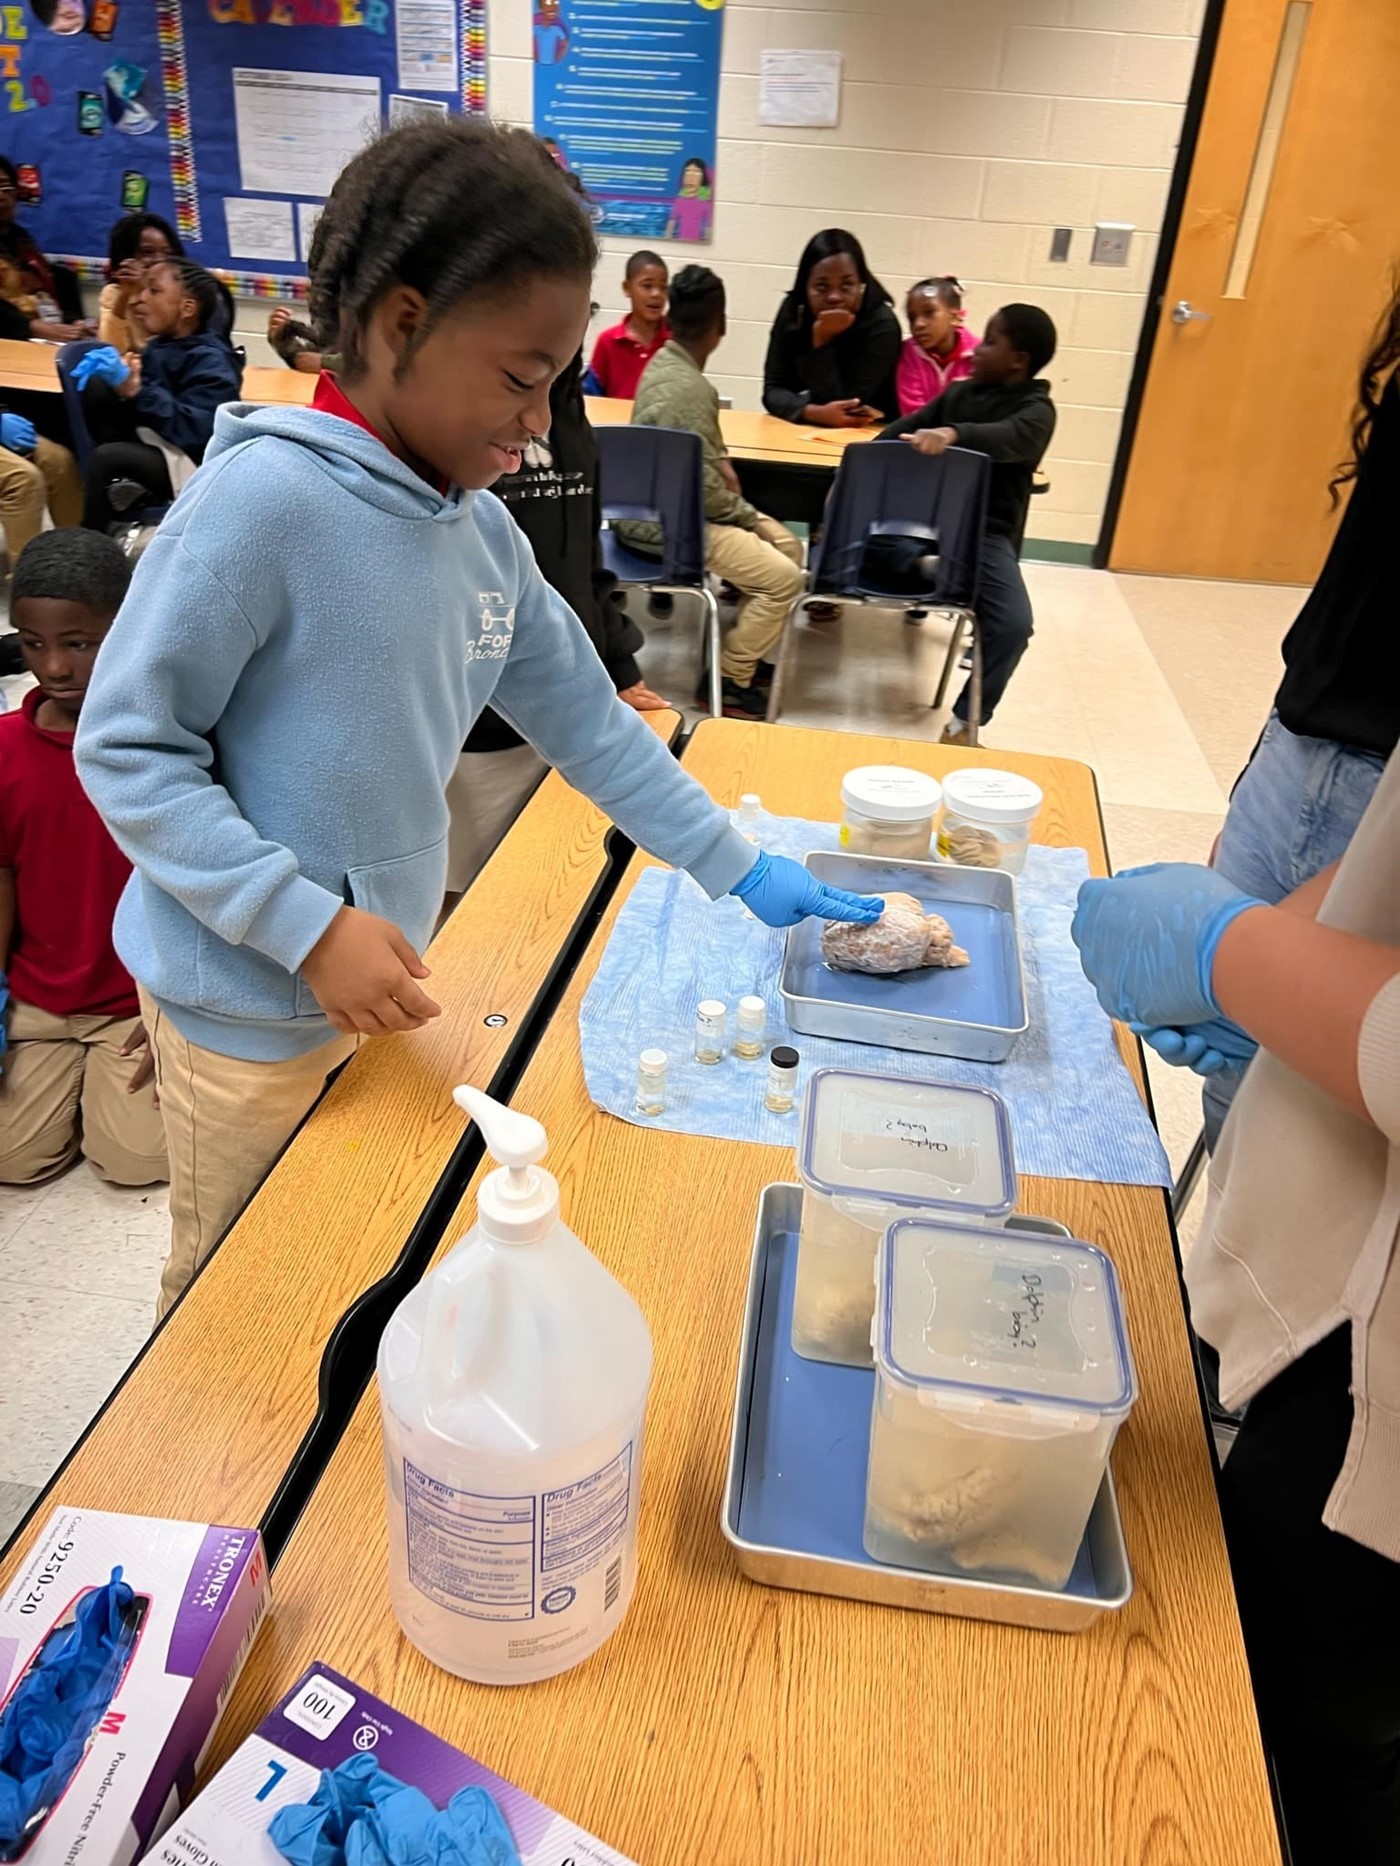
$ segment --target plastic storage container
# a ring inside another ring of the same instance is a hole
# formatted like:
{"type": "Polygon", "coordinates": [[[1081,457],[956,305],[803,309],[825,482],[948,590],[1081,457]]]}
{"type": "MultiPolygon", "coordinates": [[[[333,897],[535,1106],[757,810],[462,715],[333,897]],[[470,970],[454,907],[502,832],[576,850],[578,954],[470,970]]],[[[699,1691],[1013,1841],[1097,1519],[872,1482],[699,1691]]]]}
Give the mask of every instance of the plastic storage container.
{"type": "Polygon", "coordinates": [[[943,782],[942,811],[935,848],[942,859],[970,867],[998,868],[1011,873],[1022,872],[1032,828],[1043,801],[1043,792],[1035,782],[1016,774],[993,769],[965,768],[948,774],[943,782]]]}
{"type": "Polygon", "coordinates": [[[832,1068],[814,1073],[806,1093],[797,1165],[804,1188],[792,1330],[792,1348],[806,1358],[867,1367],[871,1366],[877,1253],[881,1234],[900,1218],[939,1212],[972,1224],[1000,1225],[1015,1204],[1017,1188],[1008,1115],[1002,1099],[990,1091],[925,1080],[881,1076],[832,1068]]]}
{"type": "Polygon", "coordinates": [[[480,1184],[477,1222],[458,1245],[399,1305],[380,1340],[378,1367],[388,1502],[390,1597],[404,1633],[429,1659],[454,1674],[483,1683],[527,1683],[554,1675],[585,1659],[615,1631],[628,1610],[637,1578],[637,1533],[644,1417],[653,1361],[648,1323],[630,1295],[560,1220],[558,1183],[537,1165],[548,1144],[542,1125],[470,1088],[458,1088],[455,1099],[476,1119],[492,1155],[506,1163],[480,1184]]]}
{"type": "Polygon", "coordinates": [[[839,836],[841,848],[851,853],[898,859],[927,860],[941,789],[937,780],[922,773],[898,766],[869,766],[848,771],[842,782],[843,819],[839,836]]]}
{"type": "Polygon", "coordinates": [[[873,1411],[864,1534],[865,1549],[877,1561],[938,1572],[993,1574],[1059,1589],[1069,1577],[1118,1431],[1137,1394],[1114,1266],[1100,1250],[1081,1241],[915,1220],[891,1225],[880,1248],[873,1411]]]}

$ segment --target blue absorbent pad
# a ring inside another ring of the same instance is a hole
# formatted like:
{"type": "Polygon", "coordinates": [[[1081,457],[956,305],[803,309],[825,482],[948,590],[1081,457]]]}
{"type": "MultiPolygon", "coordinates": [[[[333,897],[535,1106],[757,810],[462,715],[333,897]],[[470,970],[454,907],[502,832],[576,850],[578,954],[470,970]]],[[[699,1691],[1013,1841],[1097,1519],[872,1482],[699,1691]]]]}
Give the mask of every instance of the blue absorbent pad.
{"type": "MultiPolygon", "coordinates": [[[[719,1066],[694,1061],[694,1012],[703,997],[722,998],[730,1009],[730,1038],[740,995],[759,994],[768,1006],[767,1046],[790,1041],[801,1053],[800,1088],[818,1068],[833,1067],[965,1084],[994,1090],[1009,1104],[1017,1169],[1029,1175],[1160,1186],[1172,1183],[1166,1154],[1113,1040],[1112,1029],[1083,973],[1069,931],[1079,885],[1089,874],[1085,851],[1032,845],[1017,890],[1029,1028],[1003,1064],[984,1064],[794,1034],[785,1022],[779,988],[785,933],[761,925],[733,896],[714,903],[682,872],[653,868],[641,873],[617,920],[579,1015],[585,1080],[594,1103],[623,1119],[672,1131],[779,1146],[795,1144],[800,1103],[791,1115],[773,1115],[764,1106],[769,1061],[742,1062],[729,1051],[719,1066]],[[665,1112],[654,1118],[635,1113],[636,1057],[647,1047],[663,1048],[669,1059],[665,1112]]],[[[811,850],[838,849],[837,825],[768,816],[762,823],[763,847],[801,860],[811,850]]]]}

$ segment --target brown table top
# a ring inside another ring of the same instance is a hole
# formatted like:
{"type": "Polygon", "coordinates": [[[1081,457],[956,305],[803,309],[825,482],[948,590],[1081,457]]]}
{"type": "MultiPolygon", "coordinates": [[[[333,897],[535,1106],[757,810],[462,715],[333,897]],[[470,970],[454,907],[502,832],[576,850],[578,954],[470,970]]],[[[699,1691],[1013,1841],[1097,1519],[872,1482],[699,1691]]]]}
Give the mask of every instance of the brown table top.
{"type": "MultiPolygon", "coordinates": [[[[434,1668],[401,1635],[387,1602],[384,1491],[376,1391],[366,1392],[273,1577],[278,1607],[230,1704],[212,1759],[221,1761],[313,1658],[326,1661],[646,1865],[925,1861],[957,1866],[1026,1861],[1056,1866],[1148,1866],[1158,1861],[1247,1866],[1278,1859],[1278,1845],[1197,1396],[1163,1193],[1155,1189],[1023,1177],[1021,1208],[1055,1217],[1110,1251],[1122,1276],[1141,1395],[1112,1461],[1137,1585],[1129,1605],[1082,1636],[1052,1635],[761,1588],[740,1576],[718,1528],[739,1333],[757,1198],[764,1184],[793,1176],[791,1151],[645,1130],[610,1117],[591,1105],[582,1076],[576,1016],[612,922],[641,865],[634,863],[511,1100],[545,1122],[567,1222],[629,1287],[649,1316],[656,1358],[647,1429],[639,1591],[626,1623],[602,1651],[572,1672],[527,1690],[480,1689],[434,1668]]],[[[705,721],[686,750],[685,765],[725,804],[754,789],[774,813],[837,816],[839,776],[855,764],[899,762],[937,773],[991,756],[894,739],[705,721]]],[[[1073,762],[997,752],[995,763],[1032,774],[1046,793],[1037,839],[1086,848],[1096,872],[1107,862],[1092,772],[1073,762]]],[[[449,1248],[473,1217],[470,1193],[442,1241],[449,1248]]],[[[1120,1032],[1135,1078],[1141,1060],[1120,1032]]]]}
{"type": "MultiPolygon", "coordinates": [[[[258,1524],[315,1417],[324,1349],[347,1307],[392,1267],[465,1129],[450,1092],[464,1078],[487,1084],[502,1064],[607,866],[607,818],[552,772],[428,950],[431,985],[444,1013],[419,1032],[369,1041],[339,1076],[40,1501],[37,1521],[16,1542],[27,1547],[52,1503],[243,1525],[258,1524]],[[493,1029],[483,1020],[497,1013],[507,1021],[493,1029]]],[[[662,737],[674,740],[681,720],[670,712],[645,715],[662,737]]],[[[0,1567],[0,1588],[19,1559],[17,1547],[0,1567]]]]}

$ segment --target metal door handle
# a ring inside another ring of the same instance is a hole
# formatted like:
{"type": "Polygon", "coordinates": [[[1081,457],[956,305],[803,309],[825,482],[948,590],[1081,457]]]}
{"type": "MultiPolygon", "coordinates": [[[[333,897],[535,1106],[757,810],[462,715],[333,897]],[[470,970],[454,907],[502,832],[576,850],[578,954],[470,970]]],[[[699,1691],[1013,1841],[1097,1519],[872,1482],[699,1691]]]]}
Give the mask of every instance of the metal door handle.
{"type": "Polygon", "coordinates": [[[1182,298],[1172,308],[1170,315],[1171,321],[1177,325],[1184,325],[1192,321],[1210,321],[1213,314],[1194,309],[1188,300],[1182,298]]]}

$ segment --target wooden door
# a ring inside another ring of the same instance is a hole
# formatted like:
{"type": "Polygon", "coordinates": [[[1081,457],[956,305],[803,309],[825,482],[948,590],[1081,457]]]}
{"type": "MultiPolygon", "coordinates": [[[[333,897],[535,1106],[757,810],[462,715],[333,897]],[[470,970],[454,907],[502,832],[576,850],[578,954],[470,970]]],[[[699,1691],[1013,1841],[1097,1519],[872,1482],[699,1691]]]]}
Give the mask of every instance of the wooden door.
{"type": "Polygon", "coordinates": [[[1298,583],[1314,581],[1336,526],[1326,484],[1347,447],[1359,369],[1400,257],[1400,0],[1228,0],[1110,556],[1113,569],[1298,583]]]}

